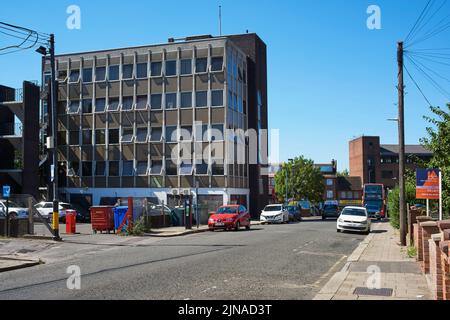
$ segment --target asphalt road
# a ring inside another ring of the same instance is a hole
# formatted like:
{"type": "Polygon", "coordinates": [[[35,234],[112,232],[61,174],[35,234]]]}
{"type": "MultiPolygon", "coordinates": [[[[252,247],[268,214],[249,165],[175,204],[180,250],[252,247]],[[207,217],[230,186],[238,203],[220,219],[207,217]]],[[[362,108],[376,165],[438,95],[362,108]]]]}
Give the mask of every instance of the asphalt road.
{"type": "Polygon", "coordinates": [[[31,268],[0,273],[0,299],[187,299],[286,299],[303,300],[312,299],[329,278],[344,264],[344,258],[352,253],[364,236],[350,233],[336,233],[336,222],[317,220],[285,225],[254,226],[251,231],[227,232],[206,232],[178,238],[151,238],[127,245],[118,246],[108,245],[99,250],[79,254],[63,261],[57,261],[31,268]],[[68,290],[66,283],[69,276],[66,272],[69,265],[78,265],[81,270],[81,290],[68,290]]]}

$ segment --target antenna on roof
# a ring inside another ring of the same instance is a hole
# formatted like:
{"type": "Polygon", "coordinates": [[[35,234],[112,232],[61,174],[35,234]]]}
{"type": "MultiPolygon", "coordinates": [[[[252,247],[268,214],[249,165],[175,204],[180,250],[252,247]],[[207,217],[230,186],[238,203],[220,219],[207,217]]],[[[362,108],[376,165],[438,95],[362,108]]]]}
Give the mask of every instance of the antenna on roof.
{"type": "Polygon", "coordinates": [[[219,35],[222,36],[222,7],[223,6],[219,5],[219,35]]]}

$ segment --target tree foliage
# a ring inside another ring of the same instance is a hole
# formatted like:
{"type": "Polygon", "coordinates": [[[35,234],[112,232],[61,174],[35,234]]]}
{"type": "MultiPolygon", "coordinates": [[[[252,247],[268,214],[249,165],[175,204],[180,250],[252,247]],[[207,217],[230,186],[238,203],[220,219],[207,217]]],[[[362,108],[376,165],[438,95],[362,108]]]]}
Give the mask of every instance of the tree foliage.
{"type": "Polygon", "coordinates": [[[325,188],[323,181],[323,176],[319,168],[316,168],[313,161],[300,156],[284,164],[276,174],[275,177],[275,189],[278,199],[283,202],[285,201],[286,187],[286,173],[288,177],[288,199],[294,198],[296,200],[308,200],[312,202],[317,203],[322,201],[325,188]]]}

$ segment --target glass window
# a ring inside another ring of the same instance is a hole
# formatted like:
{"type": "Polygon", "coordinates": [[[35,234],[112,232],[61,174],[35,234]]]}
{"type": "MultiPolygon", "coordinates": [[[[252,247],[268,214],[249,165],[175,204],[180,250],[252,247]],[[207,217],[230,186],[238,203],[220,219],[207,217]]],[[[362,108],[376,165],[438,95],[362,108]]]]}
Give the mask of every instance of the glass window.
{"type": "Polygon", "coordinates": [[[122,131],[122,142],[132,142],[134,134],[133,129],[134,128],[123,128],[122,131]]]}
{"type": "Polygon", "coordinates": [[[196,125],[196,138],[195,140],[200,142],[201,141],[208,141],[208,125],[196,125]]]}
{"type": "Polygon", "coordinates": [[[105,140],[105,129],[99,129],[95,130],[95,141],[97,145],[104,145],[106,143],[105,140]]]}
{"type": "Polygon", "coordinates": [[[152,62],[151,65],[151,76],[161,76],[162,70],[162,62],[152,62]]]}
{"type": "Polygon", "coordinates": [[[117,80],[119,80],[119,65],[110,65],[109,68],[109,72],[108,79],[112,81],[117,80]]]}
{"type": "Polygon", "coordinates": [[[156,142],[157,142],[161,141],[162,135],[162,128],[151,128],[151,133],[150,140],[156,142]]]}
{"type": "Polygon", "coordinates": [[[341,199],[346,199],[347,193],[344,191],[342,191],[341,194],[341,199]]]}
{"type": "Polygon", "coordinates": [[[165,64],[166,69],[165,71],[165,75],[168,76],[173,76],[177,74],[177,62],[176,60],[172,60],[170,61],[166,61],[165,64]]]}
{"type": "Polygon", "coordinates": [[[99,98],[95,100],[95,112],[104,112],[105,110],[106,103],[106,99],[104,98],[99,98]]]}
{"type": "Polygon", "coordinates": [[[180,166],[180,175],[192,175],[193,170],[193,166],[192,163],[188,163],[182,162],[180,166]]]}
{"type": "Polygon", "coordinates": [[[190,59],[184,59],[182,60],[181,61],[181,75],[187,75],[192,73],[192,60],[190,59]]]}
{"type": "Polygon", "coordinates": [[[67,145],[67,140],[66,131],[58,131],[57,140],[58,138],[58,145],[64,146],[62,145],[67,145]]]}
{"type": "Polygon", "coordinates": [[[136,141],[139,142],[145,142],[147,141],[148,131],[147,127],[143,128],[137,128],[136,141]]]}
{"type": "Polygon", "coordinates": [[[166,142],[177,142],[177,127],[175,126],[166,126],[166,137],[165,135],[166,142]]]}
{"type": "Polygon", "coordinates": [[[68,111],[69,115],[71,113],[78,113],[80,108],[80,101],[76,100],[74,101],[70,101],[69,104],[68,111]]]}
{"type": "Polygon", "coordinates": [[[92,162],[82,162],[82,176],[84,176],[88,177],[92,176],[92,162]]]}
{"type": "Polygon", "coordinates": [[[82,113],[92,113],[92,99],[84,99],[82,102],[82,113]]]}
{"type": "Polygon", "coordinates": [[[126,64],[122,66],[123,79],[129,79],[133,78],[133,64],[126,64]]]}
{"type": "Polygon", "coordinates": [[[123,97],[122,104],[122,110],[128,111],[133,109],[133,97],[123,97]]]}
{"type": "Polygon", "coordinates": [[[92,68],[83,68],[83,82],[88,83],[92,82],[92,77],[93,71],[92,73],[92,68]]]}
{"type": "Polygon", "coordinates": [[[167,161],[166,159],[166,175],[171,176],[176,176],[177,174],[177,166],[172,159],[168,159],[167,161]]]}
{"type": "Polygon", "coordinates": [[[207,175],[208,173],[208,165],[205,161],[201,161],[203,162],[199,164],[196,164],[196,174],[199,175],[207,175]]]}
{"type": "Polygon", "coordinates": [[[181,108],[191,108],[192,106],[192,92],[182,92],[181,95],[181,108]]]}
{"type": "Polygon", "coordinates": [[[72,70],[70,71],[70,75],[69,82],[75,82],[75,83],[79,81],[80,75],[80,70],[76,69],[77,70],[72,70]]]}
{"type": "Polygon", "coordinates": [[[58,70],[57,80],[58,79],[60,81],[65,81],[67,78],[67,70],[58,70]]]}
{"type": "Polygon", "coordinates": [[[119,98],[111,98],[110,97],[108,106],[107,110],[110,111],[117,111],[119,108],[119,98]]]}
{"type": "Polygon", "coordinates": [[[80,144],[79,141],[79,132],[78,130],[74,131],[76,130],[72,131],[69,131],[69,145],[76,146],[80,144]]]}
{"type": "Polygon", "coordinates": [[[179,135],[180,137],[180,141],[191,141],[192,139],[192,126],[182,126],[180,129],[179,135]]]}
{"type": "Polygon", "coordinates": [[[333,186],[333,180],[332,179],[328,179],[326,180],[327,186],[333,186]]]}
{"type": "Polygon", "coordinates": [[[212,166],[212,175],[216,175],[223,176],[224,174],[224,166],[223,164],[213,163],[212,166]]]}
{"type": "Polygon", "coordinates": [[[133,176],[134,174],[134,162],[132,161],[122,161],[122,176],[133,176]]]}
{"type": "Polygon", "coordinates": [[[157,175],[161,174],[162,170],[162,161],[158,160],[152,160],[151,168],[150,172],[151,174],[155,174],[157,175]]]}
{"type": "Polygon", "coordinates": [[[196,73],[202,73],[207,72],[207,58],[197,58],[196,61],[196,73]]]}
{"type": "Polygon", "coordinates": [[[334,197],[334,192],[330,190],[328,190],[327,193],[327,199],[333,199],[334,197]]]}
{"type": "Polygon", "coordinates": [[[211,126],[211,141],[220,140],[225,140],[224,137],[224,125],[222,124],[215,124],[211,126]]]}
{"type": "Polygon", "coordinates": [[[68,169],[67,176],[79,176],[80,170],[79,162],[75,161],[70,161],[66,164],[68,164],[68,169]]]}
{"type": "Polygon", "coordinates": [[[111,144],[118,144],[119,142],[119,129],[109,129],[108,132],[108,143],[111,144]]]}
{"type": "Polygon", "coordinates": [[[95,176],[105,176],[106,174],[106,162],[104,161],[97,161],[95,164],[95,176]]]}
{"type": "Polygon", "coordinates": [[[96,67],[96,81],[105,81],[106,77],[106,67],[96,67]]]}
{"type": "Polygon", "coordinates": [[[136,69],[137,78],[147,78],[147,63],[138,63],[136,66],[137,71],[136,69]]]}
{"type": "Polygon", "coordinates": [[[88,129],[83,129],[82,132],[82,141],[83,145],[92,145],[92,130],[88,129]]]}
{"type": "Polygon", "coordinates": [[[211,62],[211,71],[222,71],[223,67],[223,57],[212,57],[211,62]]]}
{"type": "Polygon", "coordinates": [[[139,110],[145,110],[147,108],[147,104],[148,100],[147,99],[147,95],[141,95],[136,97],[136,109],[139,110]]]}
{"type": "Polygon", "coordinates": [[[151,109],[161,109],[162,105],[162,94],[152,94],[151,97],[151,109]]]}
{"type": "Polygon", "coordinates": [[[147,161],[138,161],[137,163],[136,170],[136,174],[142,176],[147,175],[148,165],[147,161]]]}
{"type": "Polygon", "coordinates": [[[166,109],[173,109],[177,107],[177,94],[175,93],[166,93],[165,98],[166,96],[166,103],[165,105],[166,109]]]}
{"type": "Polygon", "coordinates": [[[206,107],[207,105],[207,91],[200,91],[196,92],[196,107],[206,107]]]}
{"type": "Polygon", "coordinates": [[[109,176],[119,176],[119,161],[109,161],[109,176]]]}
{"type": "Polygon", "coordinates": [[[211,105],[214,106],[223,106],[223,90],[215,90],[211,91],[211,105]]]}

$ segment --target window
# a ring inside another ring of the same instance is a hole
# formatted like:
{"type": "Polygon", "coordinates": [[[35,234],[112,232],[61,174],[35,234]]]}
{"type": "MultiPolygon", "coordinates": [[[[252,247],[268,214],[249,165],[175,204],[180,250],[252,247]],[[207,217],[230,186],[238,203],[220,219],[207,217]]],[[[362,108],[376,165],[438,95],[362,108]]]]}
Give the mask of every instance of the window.
{"type": "Polygon", "coordinates": [[[326,182],[327,186],[333,186],[333,180],[331,179],[327,179],[326,182]]]}
{"type": "Polygon", "coordinates": [[[162,70],[162,62],[152,62],[151,65],[151,75],[152,77],[157,76],[161,76],[162,70]]]}
{"type": "Polygon", "coordinates": [[[220,175],[218,176],[224,175],[224,165],[222,164],[213,163],[212,166],[212,175],[220,175]]]}
{"type": "Polygon", "coordinates": [[[93,76],[92,68],[83,68],[83,81],[84,83],[88,83],[92,82],[92,74],[93,76]]]}
{"type": "Polygon", "coordinates": [[[212,57],[211,62],[211,71],[222,71],[223,67],[223,57],[212,57]]]}
{"type": "Polygon", "coordinates": [[[192,106],[192,92],[182,92],[181,95],[181,108],[191,108],[192,106]]]}
{"type": "Polygon", "coordinates": [[[204,161],[203,160],[201,164],[196,164],[196,174],[199,175],[207,175],[208,173],[208,164],[204,161]]]}
{"type": "Polygon", "coordinates": [[[151,109],[161,109],[162,105],[162,94],[152,94],[151,97],[151,109]]]}
{"type": "Polygon", "coordinates": [[[75,161],[70,161],[67,163],[68,167],[67,176],[79,176],[80,167],[79,166],[79,162],[75,161]]]}
{"type": "Polygon", "coordinates": [[[166,69],[165,71],[165,75],[168,76],[175,76],[177,73],[177,62],[176,60],[172,60],[170,61],[166,61],[165,64],[166,69]]]}
{"type": "Polygon", "coordinates": [[[147,161],[139,161],[137,162],[136,171],[136,175],[142,176],[147,175],[148,167],[148,165],[147,161]]]}
{"type": "Polygon", "coordinates": [[[134,174],[134,165],[133,161],[122,161],[122,176],[133,176],[134,174]]]}
{"type": "Polygon", "coordinates": [[[108,132],[108,143],[111,144],[118,144],[119,142],[119,129],[109,129],[108,132]]]}
{"type": "Polygon", "coordinates": [[[82,162],[82,176],[84,176],[88,177],[92,176],[92,162],[82,162]]]}
{"type": "Polygon", "coordinates": [[[106,67],[96,67],[96,81],[105,81],[106,77],[106,67]]]}
{"type": "Polygon", "coordinates": [[[137,142],[147,142],[148,131],[147,127],[143,128],[137,128],[136,139],[137,142]]]}
{"type": "Polygon", "coordinates": [[[177,127],[175,126],[166,126],[166,134],[165,136],[166,142],[177,142],[177,127]]]}
{"type": "Polygon", "coordinates": [[[208,125],[196,125],[195,134],[196,132],[196,138],[195,140],[199,142],[202,141],[208,141],[208,125]]]}
{"type": "Polygon", "coordinates": [[[136,66],[136,74],[137,78],[147,78],[147,63],[138,63],[136,66]]]}
{"type": "Polygon", "coordinates": [[[88,129],[84,129],[83,131],[82,129],[82,141],[83,145],[92,145],[92,130],[88,129]]]}
{"type": "Polygon", "coordinates": [[[166,109],[173,109],[177,107],[177,94],[175,93],[166,93],[165,98],[166,96],[166,103],[165,105],[166,109]]]}
{"type": "Polygon", "coordinates": [[[342,191],[341,194],[341,199],[346,199],[347,195],[348,194],[344,191],[342,191]]]}
{"type": "Polygon", "coordinates": [[[92,99],[84,99],[82,102],[82,113],[87,114],[92,113],[92,99]]]}
{"type": "Polygon", "coordinates": [[[192,163],[188,163],[182,162],[180,166],[180,175],[192,175],[193,171],[193,167],[192,163]]]}
{"type": "Polygon", "coordinates": [[[200,91],[196,92],[196,107],[206,107],[207,105],[207,91],[200,91]]]}
{"type": "Polygon", "coordinates": [[[192,60],[190,59],[184,59],[182,60],[181,61],[181,75],[187,75],[192,73],[192,60]]]}
{"type": "Polygon", "coordinates": [[[67,70],[59,70],[58,72],[57,79],[60,81],[65,81],[67,78],[67,70]]]}
{"type": "Polygon", "coordinates": [[[63,145],[67,145],[67,140],[66,131],[58,131],[57,140],[58,138],[57,142],[58,140],[58,145],[65,146],[63,145]]]}
{"type": "Polygon", "coordinates": [[[71,101],[69,102],[68,113],[71,114],[78,113],[80,108],[80,101],[76,100],[75,101],[71,101]]]}
{"type": "Polygon", "coordinates": [[[172,159],[168,159],[167,161],[166,159],[166,175],[171,176],[176,176],[177,174],[177,166],[172,159]]]}
{"type": "Polygon", "coordinates": [[[393,177],[393,171],[382,171],[382,178],[385,179],[392,179],[393,177]]]}
{"type": "Polygon", "coordinates": [[[182,126],[179,131],[180,141],[192,141],[192,126],[182,126]]]}
{"type": "Polygon", "coordinates": [[[224,125],[222,124],[216,124],[211,126],[211,141],[220,140],[225,140],[224,137],[224,125]]]}
{"type": "Polygon", "coordinates": [[[98,145],[104,145],[106,143],[105,140],[105,129],[99,129],[95,130],[95,143],[98,145]]]}
{"type": "Polygon", "coordinates": [[[110,111],[117,111],[119,108],[119,98],[111,98],[110,97],[108,106],[107,110],[110,111]]]}
{"type": "Polygon", "coordinates": [[[147,104],[148,100],[146,95],[136,96],[136,109],[139,110],[143,110],[147,109],[147,104]]]}
{"type": "Polygon", "coordinates": [[[328,190],[327,193],[327,199],[333,199],[334,197],[334,192],[330,190],[328,190]]]}
{"type": "Polygon", "coordinates": [[[119,176],[119,161],[109,161],[109,176],[119,176]]]}
{"type": "Polygon", "coordinates": [[[133,64],[124,64],[122,67],[122,75],[123,79],[132,79],[133,77],[133,64]]]}
{"type": "Polygon", "coordinates": [[[133,97],[123,97],[122,104],[122,110],[127,111],[132,110],[133,108],[133,97]]]}
{"type": "Polygon", "coordinates": [[[106,162],[104,161],[97,161],[95,164],[95,176],[105,176],[106,174],[106,162]]]}
{"type": "Polygon", "coordinates": [[[105,110],[106,103],[106,99],[104,98],[99,98],[95,100],[95,112],[104,112],[105,110]]]}
{"type": "Polygon", "coordinates": [[[348,191],[347,194],[347,199],[352,199],[353,193],[352,191],[348,191]]]}
{"type": "Polygon", "coordinates": [[[207,72],[207,58],[197,58],[196,61],[196,73],[202,73],[207,72]]]}
{"type": "Polygon", "coordinates": [[[122,142],[132,142],[134,134],[133,129],[134,128],[123,128],[122,131],[122,142]]]}
{"type": "Polygon", "coordinates": [[[70,71],[70,75],[69,82],[75,83],[79,81],[80,75],[80,70],[76,69],[78,70],[72,70],[70,71]]]}
{"type": "Polygon", "coordinates": [[[109,68],[109,72],[108,79],[111,81],[119,80],[119,65],[110,65],[109,68]]]}
{"type": "Polygon", "coordinates": [[[223,90],[213,90],[211,93],[211,105],[214,106],[223,106],[223,90]]]}
{"type": "Polygon", "coordinates": [[[151,132],[150,140],[154,142],[158,142],[161,141],[162,135],[162,128],[153,128],[152,127],[151,132]]]}
{"type": "Polygon", "coordinates": [[[158,160],[152,160],[151,168],[150,173],[153,174],[157,175],[161,174],[162,170],[162,161],[158,160]]]}
{"type": "Polygon", "coordinates": [[[69,145],[74,146],[80,145],[79,144],[79,131],[77,130],[75,131],[69,131],[69,145]]]}

